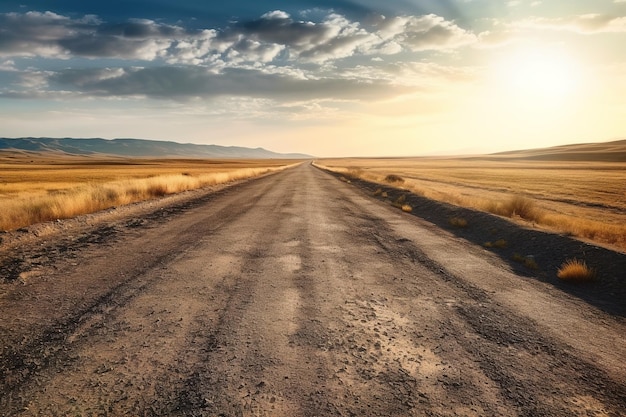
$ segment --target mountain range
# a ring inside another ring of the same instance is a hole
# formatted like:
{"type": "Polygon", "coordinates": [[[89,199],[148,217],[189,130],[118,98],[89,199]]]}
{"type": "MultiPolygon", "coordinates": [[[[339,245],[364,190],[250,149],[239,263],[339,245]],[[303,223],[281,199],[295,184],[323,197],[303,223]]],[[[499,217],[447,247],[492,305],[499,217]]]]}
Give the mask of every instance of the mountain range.
{"type": "Polygon", "coordinates": [[[100,154],[125,157],[151,157],[174,158],[226,158],[249,159],[310,159],[310,155],[295,153],[277,153],[261,148],[252,148],[232,146],[204,145],[166,141],[121,138],[111,140],[99,138],[28,138],[0,138],[0,152],[5,150],[16,151],[62,153],[72,155],[96,155],[100,154]]]}

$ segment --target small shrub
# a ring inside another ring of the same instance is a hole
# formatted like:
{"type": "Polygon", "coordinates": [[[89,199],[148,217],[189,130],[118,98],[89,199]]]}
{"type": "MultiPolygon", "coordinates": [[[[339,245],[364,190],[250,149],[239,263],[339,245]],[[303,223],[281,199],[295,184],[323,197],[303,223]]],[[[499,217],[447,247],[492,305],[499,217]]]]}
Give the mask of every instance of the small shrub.
{"type": "Polygon", "coordinates": [[[515,253],[512,258],[513,260],[522,264],[526,267],[530,269],[535,270],[539,269],[539,267],[535,260],[533,256],[523,256],[517,253],[515,253]]]}
{"type": "Polygon", "coordinates": [[[534,201],[526,197],[518,195],[514,195],[509,201],[505,203],[502,209],[504,215],[511,217],[518,216],[523,219],[527,220],[536,221],[541,217],[541,213],[537,208],[534,201]]]}
{"type": "Polygon", "coordinates": [[[148,185],[148,195],[156,197],[160,197],[164,196],[168,194],[168,189],[166,184],[156,183],[148,185]]]}
{"type": "Polygon", "coordinates": [[[493,243],[493,245],[494,247],[502,249],[507,247],[508,246],[508,242],[507,241],[503,239],[500,239],[493,243]]]}
{"type": "Polygon", "coordinates": [[[404,195],[400,195],[395,201],[395,203],[400,204],[402,204],[406,202],[406,195],[402,194],[404,195]]]}
{"type": "Polygon", "coordinates": [[[376,196],[380,196],[383,192],[384,191],[380,188],[378,188],[378,189],[374,191],[373,195],[376,196]]]}
{"type": "Polygon", "coordinates": [[[507,241],[503,239],[500,239],[494,242],[489,241],[484,243],[483,246],[489,248],[498,248],[502,249],[507,247],[508,246],[508,242],[507,241]]]}
{"type": "Polygon", "coordinates": [[[401,210],[404,212],[410,213],[413,210],[411,206],[407,204],[405,204],[401,206],[401,210]]]}
{"type": "Polygon", "coordinates": [[[392,202],[392,206],[396,207],[401,209],[404,204],[405,204],[406,200],[406,195],[402,194],[404,195],[401,195],[392,202]]]}
{"type": "Polygon", "coordinates": [[[517,253],[514,253],[513,257],[512,255],[512,259],[513,261],[523,263],[526,258],[521,255],[517,253]]]}
{"type": "Polygon", "coordinates": [[[557,277],[562,280],[566,281],[579,282],[585,282],[592,281],[595,277],[595,271],[587,266],[585,262],[581,260],[575,259],[570,259],[563,263],[561,267],[557,270],[557,277]]]}
{"type": "Polygon", "coordinates": [[[524,266],[525,266],[530,269],[534,270],[538,270],[539,268],[539,267],[534,258],[529,256],[528,258],[527,256],[524,262],[524,266]]]}
{"type": "Polygon", "coordinates": [[[350,179],[357,179],[361,177],[362,177],[364,171],[362,169],[358,168],[350,168],[344,175],[350,179]]]}
{"type": "Polygon", "coordinates": [[[467,220],[461,217],[455,217],[457,216],[450,218],[449,222],[452,226],[460,228],[464,228],[468,226],[468,224],[467,220]]]}
{"type": "Polygon", "coordinates": [[[391,183],[404,183],[405,179],[400,176],[395,174],[388,174],[384,179],[384,181],[391,183]]]}

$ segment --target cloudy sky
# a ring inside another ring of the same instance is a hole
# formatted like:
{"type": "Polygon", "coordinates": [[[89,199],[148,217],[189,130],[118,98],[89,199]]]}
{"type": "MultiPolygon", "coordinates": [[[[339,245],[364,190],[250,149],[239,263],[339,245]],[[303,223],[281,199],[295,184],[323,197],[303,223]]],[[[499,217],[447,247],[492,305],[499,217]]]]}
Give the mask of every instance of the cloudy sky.
{"type": "Polygon", "coordinates": [[[407,0],[269,1],[233,0],[224,3],[201,0],[2,0],[0,7],[0,137],[129,137],[197,143],[261,147],[281,152],[304,152],[320,156],[381,156],[494,151],[626,138],[626,0],[407,0]]]}

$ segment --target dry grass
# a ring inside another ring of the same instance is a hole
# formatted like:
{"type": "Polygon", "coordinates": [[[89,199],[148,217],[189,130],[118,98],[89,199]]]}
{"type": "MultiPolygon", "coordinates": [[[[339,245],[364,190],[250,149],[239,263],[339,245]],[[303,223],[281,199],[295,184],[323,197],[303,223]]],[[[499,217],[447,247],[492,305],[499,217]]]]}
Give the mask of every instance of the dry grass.
{"type": "Polygon", "coordinates": [[[490,210],[491,212],[508,217],[519,217],[526,220],[535,221],[540,220],[542,213],[536,206],[535,202],[529,198],[519,195],[515,195],[503,204],[498,204],[490,210]]]}
{"type": "Polygon", "coordinates": [[[489,241],[484,243],[484,246],[488,248],[494,248],[503,249],[508,247],[508,242],[504,239],[500,239],[494,242],[489,241]]]}
{"type": "Polygon", "coordinates": [[[465,228],[469,225],[468,224],[467,220],[461,217],[453,217],[449,219],[450,226],[451,225],[458,228],[465,228]]]}
{"type": "Polygon", "coordinates": [[[0,163],[0,230],[10,230],[45,221],[64,219],[113,207],[203,187],[256,176],[285,167],[292,161],[145,161],[115,160],[111,161],[69,160],[62,164],[50,162],[38,164],[0,163]]]}
{"type": "Polygon", "coordinates": [[[391,183],[403,183],[404,181],[404,180],[401,176],[394,174],[388,174],[384,179],[384,181],[391,183]]]}
{"type": "Polygon", "coordinates": [[[526,267],[533,270],[537,270],[540,268],[539,267],[534,258],[535,257],[529,256],[523,256],[517,253],[512,256],[513,261],[523,264],[526,267]]]}
{"type": "Polygon", "coordinates": [[[412,212],[413,209],[412,206],[408,205],[409,204],[405,204],[401,206],[401,210],[408,213],[412,212]]]}
{"type": "Polygon", "coordinates": [[[349,166],[353,172],[360,171],[361,178],[382,184],[390,184],[384,179],[390,175],[402,176],[402,188],[431,199],[489,212],[578,237],[626,250],[626,163],[620,162],[509,161],[465,158],[404,158],[382,159],[346,159],[322,160],[318,164],[341,173],[349,166]]]}
{"type": "Polygon", "coordinates": [[[557,273],[557,277],[562,280],[566,281],[575,282],[588,282],[594,280],[596,275],[594,270],[588,267],[585,262],[577,259],[572,259],[566,261],[559,269],[557,273]]]}

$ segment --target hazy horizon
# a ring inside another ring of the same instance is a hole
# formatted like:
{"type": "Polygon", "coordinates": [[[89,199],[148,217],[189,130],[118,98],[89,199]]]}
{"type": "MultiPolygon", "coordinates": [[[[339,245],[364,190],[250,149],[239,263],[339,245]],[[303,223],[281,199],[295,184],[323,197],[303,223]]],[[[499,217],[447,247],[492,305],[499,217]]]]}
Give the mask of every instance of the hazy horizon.
{"type": "Polygon", "coordinates": [[[626,137],[626,49],[626,1],[568,2],[517,0],[495,3],[484,0],[392,0],[382,3],[369,0],[266,2],[235,1],[225,5],[189,0],[151,2],[114,0],[106,2],[67,1],[55,6],[43,0],[24,2],[7,0],[0,7],[0,137],[72,137],[135,138],[227,146],[260,147],[279,153],[298,152],[322,157],[478,154],[570,144],[618,140],[626,137]]]}

